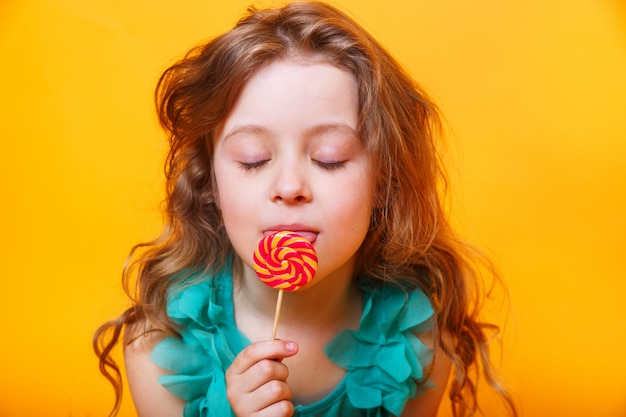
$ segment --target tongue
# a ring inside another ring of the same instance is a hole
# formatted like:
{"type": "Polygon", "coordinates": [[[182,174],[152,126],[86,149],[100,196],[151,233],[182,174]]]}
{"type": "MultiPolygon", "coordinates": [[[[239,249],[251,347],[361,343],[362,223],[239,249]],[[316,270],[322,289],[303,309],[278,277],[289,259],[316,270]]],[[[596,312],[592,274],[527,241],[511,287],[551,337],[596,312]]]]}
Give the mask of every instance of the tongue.
{"type": "Polygon", "coordinates": [[[309,241],[310,243],[314,243],[317,237],[317,233],[313,232],[303,231],[288,231],[290,232],[301,236],[309,241]]]}

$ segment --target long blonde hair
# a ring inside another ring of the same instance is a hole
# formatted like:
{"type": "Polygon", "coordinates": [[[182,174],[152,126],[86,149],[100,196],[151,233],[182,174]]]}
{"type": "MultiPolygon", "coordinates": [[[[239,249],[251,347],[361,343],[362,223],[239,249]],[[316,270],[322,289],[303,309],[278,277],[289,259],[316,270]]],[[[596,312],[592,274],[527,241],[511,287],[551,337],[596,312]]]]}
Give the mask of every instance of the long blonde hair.
{"type": "Polygon", "coordinates": [[[449,225],[441,202],[446,179],[438,153],[441,136],[441,123],[438,109],[425,92],[401,67],[380,44],[348,16],[331,6],[316,2],[297,2],[275,9],[251,10],[232,30],[194,49],[163,73],[156,90],[156,103],[161,125],[169,134],[170,148],[166,163],[167,188],[164,231],[156,240],[135,246],[123,275],[124,286],[134,304],[119,317],[101,326],[94,335],[94,348],[100,360],[100,370],[112,383],[116,391],[115,415],[120,406],[122,377],[111,353],[121,337],[124,327],[143,323],[175,333],[175,329],[165,312],[166,295],[170,286],[184,279],[183,271],[220,270],[233,254],[216,203],[212,164],[213,134],[233,106],[243,86],[260,68],[277,59],[293,56],[314,56],[351,71],[359,84],[359,134],[369,151],[376,179],[375,205],[368,234],[362,246],[356,272],[374,284],[385,281],[422,288],[430,296],[435,312],[435,342],[454,362],[455,372],[449,395],[455,416],[472,415],[479,411],[476,388],[477,381],[482,377],[501,395],[513,415],[517,415],[512,399],[500,385],[489,361],[489,339],[497,327],[480,321],[478,316],[483,295],[477,257],[468,245],[461,243],[449,225]]]}

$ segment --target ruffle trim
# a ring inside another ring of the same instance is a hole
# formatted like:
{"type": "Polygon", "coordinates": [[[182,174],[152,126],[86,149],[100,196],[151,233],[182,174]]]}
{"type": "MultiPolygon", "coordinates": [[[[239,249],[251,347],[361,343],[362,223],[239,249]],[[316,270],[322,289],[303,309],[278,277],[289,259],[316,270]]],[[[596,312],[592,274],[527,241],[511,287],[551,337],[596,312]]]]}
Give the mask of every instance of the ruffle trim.
{"type": "Polygon", "coordinates": [[[335,337],[325,348],[326,355],[335,363],[348,371],[346,377],[346,387],[349,400],[357,408],[369,409],[382,406],[394,415],[400,415],[408,399],[415,397],[432,386],[424,377],[424,368],[432,361],[432,350],[426,346],[416,337],[415,333],[430,330],[432,326],[431,319],[433,310],[429,300],[422,291],[401,292],[396,288],[384,287],[373,290],[365,301],[364,310],[360,325],[359,331],[345,330],[335,337]]]}
{"type": "MultiPolygon", "coordinates": [[[[346,330],[337,335],[324,349],[328,358],[348,372],[344,380],[348,399],[355,408],[370,409],[382,406],[394,415],[400,415],[408,399],[413,398],[432,386],[424,377],[424,368],[432,360],[432,351],[413,334],[431,329],[432,307],[426,295],[417,289],[407,292],[398,291],[397,286],[364,291],[364,308],[359,331],[346,330]]],[[[238,352],[247,342],[228,317],[224,307],[216,303],[218,291],[230,291],[229,277],[217,276],[184,288],[168,300],[168,313],[175,323],[181,326],[181,339],[170,337],[156,345],[151,355],[151,362],[174,373],[159,377],[159,383],[172,393],[186,401],[184,417],[232,416],[232,412],[227,400],[224,373],[238,352]],[[242,345],[234,347],[233,339],[242,345]],[[216,287],[226,282],[224,289],[216,287]]]]}
{"type": "Polygon", "coordinates": [[[216,302],[219,283],[225,281],[217,276],[184,288],[168,299],[167,309],[168,314],[177,325],[181,326],[181,339],[170,337],[156,345],[151,355],[151,362],[175,374],[161,376],[157,381],[173,394],[185,400],[184,417],[232,416],[232,412],[226,397],[226,387],[223,369],[231,363],[236,355],[231,348],[232,342],[227,335],[240,335],[233,325],[229,325],[224,307],[216,302]]]}

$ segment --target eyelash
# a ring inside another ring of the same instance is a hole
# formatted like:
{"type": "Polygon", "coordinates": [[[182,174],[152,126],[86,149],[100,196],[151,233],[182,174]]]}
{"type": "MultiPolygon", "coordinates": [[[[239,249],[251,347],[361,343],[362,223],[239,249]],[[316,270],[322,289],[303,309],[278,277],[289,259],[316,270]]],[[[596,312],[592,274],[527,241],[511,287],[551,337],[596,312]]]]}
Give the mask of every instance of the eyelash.
{"type": "MultiPolygon", "coordinates": [[[[321,168],[330,171],[339,169],[345,166],[346,161],[326,162],[321,161],[317,160],[312,161],[321,168]]],[[[270,160],[260,160],[262,161],[248,162],[240,162],[240,168],[246,171],[256,170],[266,164],[270,160]]]]}
{"type": "Polygon", "coordinates": [[[240,162],[240,166],[244,171],[248,171],[255,170],[262,167],[262,166],[266,164],[269,160],[260,160],[262,161],[248,162],[240,162]]]}
{"type": "Polygon", "coordinates": [[[317,165],[323,169],[330,171],[339,169],[345,166],[346,161],[328,162],[324,162],[316,160],[313,161],[317,164],[317,165]]]}

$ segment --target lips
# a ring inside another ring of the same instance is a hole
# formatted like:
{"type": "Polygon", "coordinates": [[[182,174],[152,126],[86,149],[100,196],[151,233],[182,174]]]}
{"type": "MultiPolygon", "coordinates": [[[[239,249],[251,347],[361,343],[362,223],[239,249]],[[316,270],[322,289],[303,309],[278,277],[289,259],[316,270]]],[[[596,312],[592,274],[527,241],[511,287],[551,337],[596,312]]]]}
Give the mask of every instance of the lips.
{"type": "Polygon", "coordinates": [[[274,227],[270,230],[267,230],[263,232],[264,237],[274,232],[283,231],[289,232],[297,234],[301,236],[307,240],[312,244],[314,243],[317,238],[318,232],[313,231],[309,228],[304,227],[301,225],[286,225],[284,226],[280,226],[274,227]]]}

